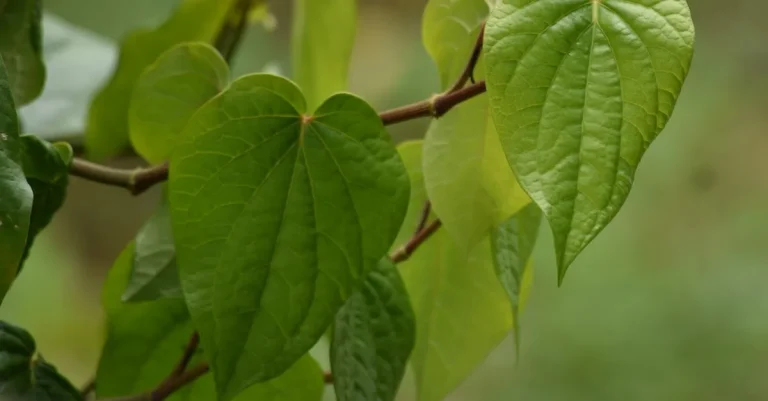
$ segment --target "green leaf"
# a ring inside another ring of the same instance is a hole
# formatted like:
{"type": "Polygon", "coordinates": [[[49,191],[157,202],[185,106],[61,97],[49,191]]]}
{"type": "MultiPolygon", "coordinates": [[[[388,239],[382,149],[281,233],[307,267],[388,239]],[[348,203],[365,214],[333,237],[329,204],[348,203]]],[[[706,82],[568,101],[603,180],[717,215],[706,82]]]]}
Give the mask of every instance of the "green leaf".
{"type": "Polygon", "coordinates": [[[554,233],[560,282],[575,258],[613,218],[628,196],[641,156],[667,123],[690,66],[693,50],[694,26],[685,0],[502,0],[489,17],[485,39],[487,82],[493,116],[508,158],[522,185],[543,211],[554,233]]]}
{"type": "Polygon", "coordinates": [[[0,302],[3,299],[16,275],[24,254],[30,222],[30,217],[33,205],[33,195],[32,190],[26,180],[21,165],[21,141],[19,137],[19,127],[13,98],[10,89],[8,79],[3,61],[0,56],[0,235],[0,302]]]}
{"type": "MultiPolygon", "coordinates": [[[[488,97],[483,95],[463,103],[443,117],[432,122],[426,136],[424,146],[424,176],[426,188],[434,211],[458,245],[468,250],[488,236],[493,227],[502,222],[529,203],[530,199],[518,183],[507,162],[497,133],[489,115],[488,97]]],[[[441,72],[444,90],[449,89],[465,68],[474,47],[488,9],[484,0],[461,0],[457,1],[433,0],[428,3],[424,17],[424,45],[433,57],[441,72]]],[[[479,61],[475,74],[478,79],[484,78],[482,60],[479,61]]]]}
{"type": "MultiPolygon", "coordinates": [[[[411,257],[401,265],[401,273],[407,289],[416,315],[417,327],[416,345],[411,359],[415,374],[419,401],[441,401],[464,380],[508,334],[513,325],[513,314],[508,298],[495,273],[488,239],[484,240],[468,254],[459,247],[447,232],[438,231],[417,249],[411,257]]],[[[426,199],[421,160],[422,142],[410,142],[400,146],[399,150],[410,174],[412,190],[408,213],[396,243],[404,243],[414,232],[426,199]]]]}
{"type": "Polygon", "coordinates": [[[429,0],[426,6],[422,21],[422,37],[425,48],[438,67],[441,85],[443,89],[450,87],[462,73],[477,39],[477,34],[488,14],[489,8],[484,0],[429,0]]]}
{"type": "Polygon", "coordinates": [[[73,25],[54,15],[44,13],[43,18],[43,54],[47,67],[47,76],[44,91],[34,102],[20,109],[19,114],[23,122],[24,132],[32,132],[44,139],[61,138],[65,136],[80,136],[85,128],[85,119],[90,101],[95,91],[99,89],[110,76],[112,67],[117,59],[117,46],[113,42],[73,25]]]}
{"type": "Polygon", "coordinates": [[[494,229],[491,236],[491,246],[496,273],[509,298],[516,321],[514,327],[516,341],[519,347],[519,320],[533,277],[533,272],[531,268],[531,257],[539,232],[542,216],[541,212],[535,204],[529,203],[528,205],[506,221],[494,229]]]}
{"type": "Polygon", "coordinates": [[[316,108],[328,97],[347,88],[348,71],[355,38],[357,21],[357,0],[294,0],[294,10],[292,36],[293,77],[305,94],[310,109],[316,108]]]}
{"type": "Polygon", "coordinates": [[[406,363],[415,343],[415,319],[404,284],[396,267],[389,259],[385,257],[369,275],[365,281],[362,289],[351,297],[336,316],[330,355],[336,393],[338,401],[390,401],[394,399],[405,372],[406,363]]]}
{"type": "Polygon", "coordinates": [[[46,71],[42,58],[41,9],[41,0],[0,0],[0,55],[5,63],[11,91],[17,105],[27,104],[39,96],[44,86],[46,71]]]}
{"type": "MultiPolygon", "coordinates": [[[[194,329],[183,300],[177,299],[162,299],[150,302],[125,304],[120,301],[129,281],[134,245],[130,244],[123,252],[111,270],[104,287],[103,302],[107,315],[107,340],[104,346],[97,374],[97,395],[101,398],[142,394],[156,387],[174,368],[181,357],[194,329]]],[[[305,356],[283,375],[271,381],[254,386],[237,397],[236,401],[319,401],[323,392],[322,371],[311,357],[305,356]]],[[[176,392],[167,401],[210,401],[216,399],[214,384],[211,375],[205,375],[176,392]]],[[[190,366],[204,362],[203,352],[198,352],[191,361],[190,366]]]]}
{"type": "Polygon", "coordinates": [[[25,260],[36,236],[50,223],[54,215],[62,206],[66,197],[69,180],[69,169],[73,156],[73,151],[70,145],[66,143],[60,143],[52,144],[32,135],[25,135],[21,138],[21,162],[26,179],[33,192],[33,202],[28,234],[23,260],[25,260]]]}
{"type": "Polygon", "coordinates": [[[24,330],[0,320],[0,399],[11,401],[78,401],[83,399],[79,393],[65,378],[60,375],[54,367],[43,360],[42,356],[36,354],[36,345],[31,335],[24,330]]]}
{"type": "Polygon", "coordinates": [[[139,231],[135,239],[135,246],[129,283],[126,288],[121,300],[131,302],[150,301],[163,298],[179,298],[183,297],[176,264],[176,255],[171,223],[170,213],[165,198],[154,213],[139,231]]]}
{"type": "Polygon", "coordinates": [[[203,343],[209,351],[220,396],[228,399],[248,385],[278,376],[316,343],[333,319],[334,315],[388,250],[402,222],[408,199],[408,179],[397,153],[376,112],[365,101],[348,94],[338,94],[325,101],[313,116],[304,115],[306,107],[302,94],[293,82],[274,76],[259,74],[243,77],[205,105],[193,117],[182,136],[188,140],[173,153],[170,166],[170,204],[182,287],[203,343]]]}
{"type": "Polygon", "coordinates": [[[237,0],[185,0],[168,20],[156,29],[135,31],[126,38],[121,46],[119,62],[110,82],[95,96],[91,104],[86,132],[86,146],[90,157],[97,159],[105,159],[125,149],[129,143],[128,113],[132,92],[141,73],[163,53],[179,43],[193,41],[212,42],[222,26],[231,15],[230,11],[237,0]]]}
{"type": "Polygon", "coordinates": [[[180,44],[163,53],[155,63],[146,68],[138,80],[132,96],[129,114],[130,138],[133,145],[139,154],[152,163],[158,163],[167,160],[186,124],[197,109],[221,91],[228,83],[229,69],[226,62],[214,48],[204,43],[197,42],[180,44]]]}

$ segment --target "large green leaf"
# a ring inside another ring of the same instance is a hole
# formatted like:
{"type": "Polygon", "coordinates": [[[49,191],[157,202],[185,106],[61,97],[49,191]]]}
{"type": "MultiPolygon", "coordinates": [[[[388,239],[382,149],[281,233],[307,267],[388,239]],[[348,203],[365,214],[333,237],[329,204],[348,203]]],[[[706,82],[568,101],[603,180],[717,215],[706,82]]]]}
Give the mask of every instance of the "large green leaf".
{"type": "Polygon", "coordinates": [[[530,203],[505,222],[496,227],[491,233],[491,246],[496,273],[510,300],[515,318],[515,340],[519,346],[519,324],[521,311],[525,302],[533,277],[533,271],[531,267],[531,257],[539,232],[542,216],[541,212],[535,204],[530,203]]]}
{"type": "MultiPolygon", "coordinates": [[[[432,122],[424,142],[424,176],[426,188],[434,211],[442,221],[445,229],[453,236],[458,245],[468,250],[489,235],[492,228],[505,220],[530,202],[530,198],[519,185],[507,162],[497,133],[489,115],[488,97],[483,95],[464,102],[445,116],[432,122]]],[[[441,71],[443,89],[447,90],[459,76],[468,62],[488,8],[484,0],[461,0],[455,1],[433,0],[428,3],[424,17],[424,44],[441,71]]],[[[477,68],[476,78],[484,78],[482,59],[477,68]]]]}
{"type": "Polygon", "coordinates": [[[131,276],[122,298],[125,301],[149,301],[162,298],[182,298],[182,292],[177,270],[175,246],[172,231],[170,213],[165,198],[152,215],[138,232],[135,239],[134,255],[132,261],[131,276]]]}
{"type": "Polygon", "coordinates": [[[368,276],[360,292],[353,295],[339,312],[336,318],[333,332],[330,358],[333,372],[335,389],[338,401],[390,401],[394,399],[405,372],[406,364],[415,342],[415,325],[414,316],[404,284],[396,267],[389,259],[385,257],[368,276]]]}
{"type": "Polygon", "coordinates": [[[44,13],[42,23],[45,28],[43,32],[43,56],[48,69],[44,90],[39,98],[18,111],[24,126],[24,132],[32,132],[43,138],[50,139],[81,135],[85,128],[85,120],[91,96],[110,76],[112,67],[117,59],[117,46],[109,40],[71,24],[54,15],[44,13]]]}
{"type": "Polygon", "coordinates": [[[73,151],[70,145],[66,143],[60,143],[52,144],[32,135],[25,135],[20,138],[22,151],[21,156],[21,162],[26,179],[33,192],[33,203],[29,227],[28,237],[24,254],[25,260],[35,238],[51,221],[55,213],[60,209],[64,202],[69,182],[69,167],[73,157],[73,151]]]}
{"type": "MultiPolygon", "coordinates": [[[[132,243],[123,252],[111,270],[104,288],[103,301],[107,315],[107,340],[104,346],[97,374],[97,393],[100,398],[143,394],[156,386],[175,368],[194,329],[183,300],[177,299],[165,299],[136,304],[123,304],[120,299],[128,284],[134,251],[132,243]]],[[[311,357],[305,356],[283,375],[271,381],[254,386],[242,393],[236,400],[241,401],[319,401],[323,392],[322,371],[311,357]]],[[[206,375],[176,392],[167,401],[211,401],[216,399],[214,384],[211,375],[206,375]]],[[[198,352],[189,365],[193,366],[205,360],[202,352],[198,352]]]]}
{"type": "Polygon", "coordinates": [[[14,103],[2,58],[0,56],[0,300],[1,302],[16,275],[25,250],[33,202],[33,195],[32,190],[26,180],[21,165],[21,146],[19,134],[19,127],[14,103]]]}
{"type": "Polygon", "coordinates": [[[486,32],[485,47],[487,78],[493,116],[509,160],[522,184],[546,216],[554,233],[560,281],[576,257],[614,217],[629,194],[636,168],[643,154],[668,121],[689,68],[693,52],[694,28],[686,0],[502,0],[490,15],[486,32]]]}
{"type": "Polygon", "coordinates": [[[130,139],[137,152],[150,162],[157,163],[164,161],[169,157],[179,136],[187,123],[196,110],[225,87],[228,81],[229,69],[226,62],[213,47],[201,42],[179,44],[161,55],[156,62],[148,67],[138,79],[132,96],[129,114],[130,139]]]}
{"type": "MultiPolygon", "coordinates": [[[[420,401],[441,401],[478,366],[502,339],[506,337],[513,325],[513,314],[508,298],[495,273],[488,238],[484,240],[468,254],[458,246],[447,232],[438,231],[423,244],[402,266],[401,274],[408,290],[415,313],[417,324],[415,348],[411,359],[420,401]]],[[[410,142],[400,146],[400,153],[409,171],[412,187],[410,204],[405,222],[396,243],[403,243],[412,235],[426,199],[421,166],[421,142],[410,142]]]]}
{"type": "Polygon", "coordinates": [[[350,61],[355,39],[357,20],[357,0],[294,0],[294,10],[292,32],[293,77],[305,94],[309,108],[313,109],[320,105],[326,98],[335,93],[346,89],[350,61]]]}
{"type": "Polygon", "coordinates": [[[170,168],[170,204],[180,275],[187,303],[212,360],[217,386],[223,398],[229,398],[250,384],[277,376],[313,346],[333,320],[336,312],[388,250],[399,228],[408,203],[408,179],[397,153],[376,112],[360,98],[341,93],[326,100],[313,116],[305,116],[305,101],[299,89],[289,81],[272,75],[257,74],[243,77],[205,105],[193,117],[182,136],[188,140],[173,153],[170,168]]]}
{"type": "Polygon", "coordinates": [[[54,367],[43,360],[42,356],[36,354],[36,345],[31,335],[24,330],[0,320],[0,400],[7,401],[77,401],[82,400],[80,393],[63,377],[57,371],[54,367]]]}
{"type": "Polygon", "coordinates": [[[129,35],[121,46],[119,62],[111,80],[94,98],[91,104],[86,132],[86,144],[90,156],[97,159],[110,157],[127,147],[129,143],[128,113],[132,91],[141,73],[163,53],[177,44],[190,41],[212,42],[222,26],[231,15],[230,11],[237,0],[184,0],[174,14],[158,28],[150,30],[139,30],[129,35]]]}
{"type": "Polygon", "coordinates": [[[5,62],[11,90],[17,105],[27,104],[36,98],[42,91],[44,85],[46,73],[42,58],[41,9],[41,0],[0,0],[0,54],[5,62]]]}

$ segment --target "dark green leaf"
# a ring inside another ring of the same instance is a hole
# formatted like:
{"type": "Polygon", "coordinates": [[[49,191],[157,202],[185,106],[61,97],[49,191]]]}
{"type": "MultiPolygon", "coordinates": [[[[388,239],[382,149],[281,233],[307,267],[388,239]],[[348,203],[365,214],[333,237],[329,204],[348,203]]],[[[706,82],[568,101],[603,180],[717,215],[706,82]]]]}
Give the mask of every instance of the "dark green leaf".
{"type": "Polygon", "coordinates": [[[117,47],[113,42],[71,24],[54,15],[43,14],[43,54],[47,67],[47,76],[44,90],[39,98],[19,110],[25,132],[32,132],[41,137],[46,139],[80,135],[84,132],[88,105],[94,92],[108,79],[117,57],[117,47]]]}
{"type": "Polygon", "coordinates": [[[613,218],[628,196],[640,158],[668,121],[690,66],[693,50],[694,28],[686,0],[501,0],[488,19],[485,40],[487,82],[493,117],[509,160],[522,185],[547,217],[554,233],[559,276],[561,281],[569,265],[613,218]]]}
{"type": "Polygon", "coordinates": [[[5,295],[16,275],[24,254],[33,203],[33,195],[32,190],[26,180],[21,165],[21,147],[18,123],[14,102],[2,58],[0,56],[0,302],[5,295]]]}
{"type": "MultiPolygon", "coordinates": [[[[142,394],[154,388],[171,372],[181,357],[194,329],[183,300],[177,299],[165,299],[135,304],[125,304],[121,302],[121,296],[128,285],[134,247],[132,243],[125,249],[111,270],[104,288],[103,301],[107,315],[107,336],[97,374],[97,393],[100,398],[142,394]]],[[[239,396],[235,401],[319,401],[323,390],[322,372],[311,357],[305,356],[283,375],[271,381],[251,387],[239,396]]],[[[206,375],[176,392],[167,401],[211,401],[216,399],[214,384],[211,375],[206,375]]],[[[199,351],[191,362],[191,366],[204,362],[203,352],[199,351]]]]}
{"type": "Polygon", "coordinates": [[[22,147],[21,160],[25,177],[33,192],[33,203],[26,246],[24,253],[24,260],[27,256],[35,238],[51,221],[54,215],[64,203],[69,182],[69,167],[73,157],[71,145],[64,143],[51,144],[33,135],[25,135],[20,138],[22,147]]]}
{"type": "Polygon", "coordinates": [[[355,39],[357,20],[357,0],[295,0],[292,37],[293,59],[293,74],[294,78],[305,94],[310,109],[316,108],[328,97],[335,93],[346,89],[350,61],[355,39]]]}
{"type": "Polygon", "coordinates": [[[520,313],[526,298],[527,292],[532,280],[533,271],[530,269],[531,257],[539,232],[542,216],[541,212],[535,204],[531,203],[492,231],[491,246],[496,273],[510,300],[516,321],[515,328],[515,340],[519,342],[519,327],[520,313]]]}
{"type": "Polygon", "coordinates": [[[274,76],[259,74],[242,77],[196,112],[182,137],[189,140],[174,151],[170,166],[170,203],[182,287],[191,312],[213,364],[217,386],[222,397],[228,399],[248,385],[278,376],[311,348],[322,335],[346,299],[359,287],[366,275],[386,253],[399,228],[406,208],[409,190],[407,176],[396,151],[376,112],[363,100],[348,94],[338,94],[325,101],[312,117],[306,115],[305,101],[299,89],[290,81],[274,76]]]}
{"type": "Polygon", "coordinates": [[[407,361],[415,343],[415,325],[414,316],[404,284],[396,267],[389,259],[385,257],[369,275],[365,281],[361,290],[350,298],[336,316],[330,355],[336,393],[339,401],[390,401],[394,399],[405,371],[407,361]]]}
{"type": "Polygon", "coordinates": [[[163,53],[154,64],[150,65],[138,79],[133,94],[129,114],[130,137],[133,145],[139,154],[152,163],[157,163],[167,160],[187,122],[197,109],[221,91],[228,84],[229,69],[226,63],[215,49],[203,42],[180,44],[163,53]]]}
{"type": "Polygon", "coordinates": [[[10,88],[17,105],[27,104],[40,95],[44,85],[46,73],[42,58],[41,11],[41,0],[0,0],[0,55],[5,62],[10,83],[10,88]]]}
{"type": "Polygon", "coordinates": [[[0,400],[7,401],[77,401],[82,399],[79,393],[65,378],[60,375],[54,367],[43,360],[42,356],[36,354],[36,346],[34,340],[30,334],[24,330],[0,320],[0,400]]]}
{"type": "MultiPolygon", "coordinates": [[[[495,274],[488,236],[468,253],[454,241],[447,232],[440,230],[431,237],[401,266],[401,273],[417,318],[416,342],[411,361],[415,376],[419,401],[441,401],[464,380],[508,334],[513,325],[512,309],[507,296],[495,274]]],[[[422,142],[410,142],[400,145],[399,150],[410,174],[412,190],[408,213],[396,244],[404,243],[413,233],[426,201],[421,160],[422,142]]]]}
{"type": "Polygon", "coordinates": [[[164,200],[138,233],[135,240],[135,248],[132,263],[131,278],[122,297],[123,301],[149,301],[162,298],[183,298],[176,263],[176,254],[167,202],[164,200]]]}
{"type": "Polygon", "coordinates": [[[95,97],[91,103],[86,134],[86,144],[90,156],[97,159],[103,159],[114,155],[129,145],[128,113],[131,95],[137,80],[146,67],[153,63],[163,52],[180,43],[190,41],[200,41],[210,43],[214,40],[221,27],[231,15],[230,11],[237,0],[185,0],[171,17],[161,26],[153,30],[140,30],[129,35],[121,46],[119,63],[111,80],[95,97]]]}

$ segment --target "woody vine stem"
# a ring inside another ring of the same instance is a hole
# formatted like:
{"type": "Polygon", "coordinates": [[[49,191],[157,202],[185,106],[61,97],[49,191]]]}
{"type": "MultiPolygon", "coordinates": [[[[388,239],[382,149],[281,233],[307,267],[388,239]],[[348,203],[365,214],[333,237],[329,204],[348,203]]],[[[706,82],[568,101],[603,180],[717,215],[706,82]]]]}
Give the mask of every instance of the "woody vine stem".
{"type": "MultiPolygon", "coordinates": [[[[474,82],[473,73],[482,49],[484,29],[481,29],[474,48],[463,72],[448,90],[422,101],[378,113],[384,126],[420,118],[439,118],[461,103],[486,92],[485,81],[474,82]]],[[[168,163],[145,168],[131,169],[120,169],[94,163],[76,156],[71,164],[70,175],[98,183],[127,189],[134,195],[139,195],[156,185],[167,180],[169,168],[168,163]]],[[[162,401],[186,385],[209,372],[209,365],[205,362],[189,367],[190,361],[198,349],[199,335],[195,332],[190,339],[176,367],[156,388],[148,393],[116,399],[108,401],[162,401]]],[[[254,4],[254,0],[241,0],[235,6],[234,12],[242,17],[225,25],[220,32],[215,42],[216,48],[228,62],[235,52],[246,29],[248,12],[254,4]]],[[[404,262],[442,226],[439,219],[428,222],[431,209],[429,202],[426,203],[416,230],[410,239],[389,256],[394,263],[404,262]]],[[[82,389],[83,395],[88,395],[95,389],[94,382],[92,381],[82,389]]],[[[333,378],[330,373],[325,373],[323,379],[325,383],[333,383],[333,378]]]]}

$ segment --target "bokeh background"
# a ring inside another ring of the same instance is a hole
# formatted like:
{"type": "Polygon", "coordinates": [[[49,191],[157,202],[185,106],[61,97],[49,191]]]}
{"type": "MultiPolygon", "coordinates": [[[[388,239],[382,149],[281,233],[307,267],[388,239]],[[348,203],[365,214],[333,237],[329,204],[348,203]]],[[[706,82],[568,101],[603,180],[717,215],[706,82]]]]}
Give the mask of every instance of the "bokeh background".
{"type": "MultiPolygon", "coordinates": [[[[758,0],[689,0],[698,31],[694,64],[670,124],[648,152],[640,168],[632,194],[617,218],[573,265],[562,288],[557,288],[551,235],[544,229],[535,256],[536,282],[522,322],[522,351],[516,356],[512,340],[503,343],[448,400],[622,401],[747,401],[768,399],[768,196],[768,81],[764,76],[768,68],[767,24],[768,2],[758,0]]],[[[37,339],[42,354],[79,385],[94,373],[103,336],[99,289],[109,266],[158,202],[157,191],[135,199],[123,191],[74,180],[66,206],[34,246],[30,260],[0,311],[0,317],[28,328],[37,339]]],[[[84,104],[111,68],[116,44],[131,29],[155,26],[175,7],[176,0],[45,0],[48,27],[45,46],[51,62],[51,86],[46,89],[46,99],[24,110],[28,129],[45,134],[71,126],[73,135],[82,123],[84,104]],[[69,36],[68,23],[81,29],[77,42],[69,36]]],[[[421,45],[420,18],[426,0],[367,0],[362,3],[350,87],[381,109],[425,98],[437,90],[436,69],[421,45]]],[[[258,27],[251,29],[234,64],[237,74],[265,70],[289,72],[290,0],[272,0],[279,26],[271,34],[258,27]]],[[[419,120],[390,130],[398,140],[422,136],[428,122],[419,120]]],[[[118,160],[122,166],[137,166],[136,159],[118,160]]],[[[411,399],[407,389],[400,398],[411,399]]]]}

